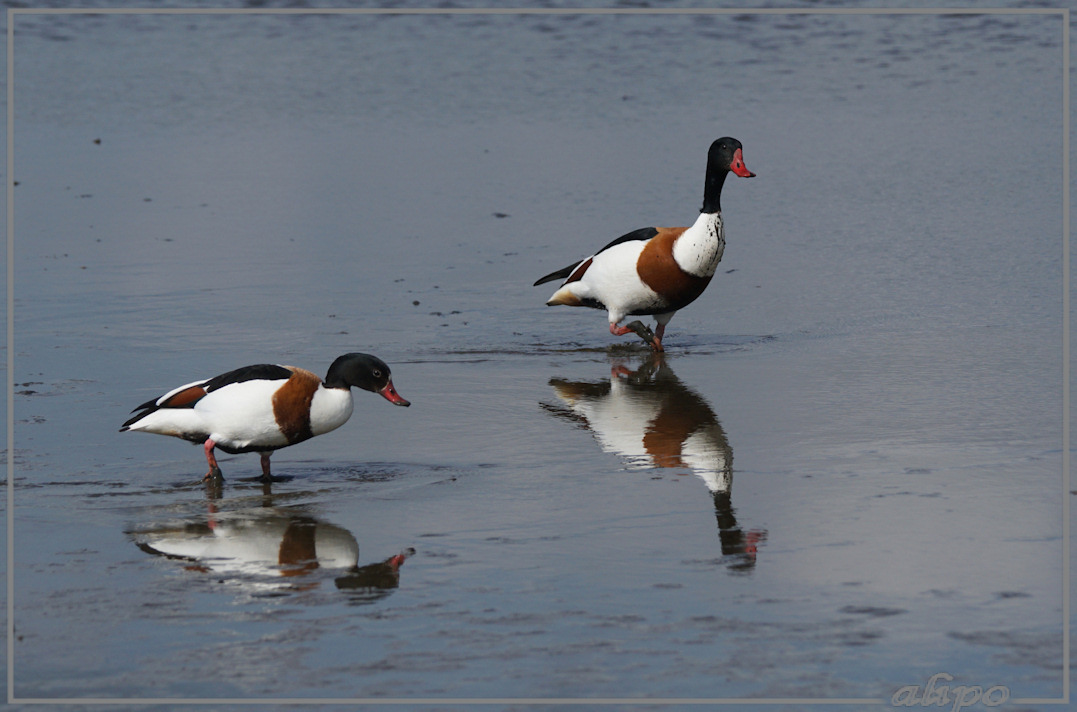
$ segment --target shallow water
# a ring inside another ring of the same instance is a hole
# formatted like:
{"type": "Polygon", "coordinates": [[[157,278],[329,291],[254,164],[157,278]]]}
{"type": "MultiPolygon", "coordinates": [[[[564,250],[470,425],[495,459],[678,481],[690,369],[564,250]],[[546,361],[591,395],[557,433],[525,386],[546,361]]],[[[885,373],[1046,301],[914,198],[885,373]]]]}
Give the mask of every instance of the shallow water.
{"type": "Polygon", "coordinates": [[[1062,695],[1062,349],[1060,18],[1052,16],[742,16],[32,16],[16,24],[14,695],[18,698],[639,698],[887,699],[944,671],[959,685],[1004,685],[1014,700],[1062,695]],[[170,387],[248,363],[275,361],[323,371],[337,354],[369,350],[389,363],[408,410],[357,392],[357,414],[342,429],[274,455],[274,471],[290,478],[265,489],[254,456],[221,457],[224,485],[206,488],[201,450],[173,439],[116,433],[130,408],[170,387]],[[664,360],[607,333],[602,313],[542,306],[553,286],[530,283],[635,226],[685,224],[698,210],[706,145],[719,134],[739,137],[755,180],[727,180],[723,203],[729,247],[713,285],[669,324],[664,360]]]}

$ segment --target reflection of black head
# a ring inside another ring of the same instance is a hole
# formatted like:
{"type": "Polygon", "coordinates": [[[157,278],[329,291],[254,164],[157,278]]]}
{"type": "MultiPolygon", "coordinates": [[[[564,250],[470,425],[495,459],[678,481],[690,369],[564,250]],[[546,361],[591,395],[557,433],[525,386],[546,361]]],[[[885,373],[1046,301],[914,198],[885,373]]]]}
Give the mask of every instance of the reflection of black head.
{"type": "Polygon", "coordinates": [[[345,575],[335,579],[336,588],[350,592],[350,601],[357,603],[369,603],[384,597],[399,586],[400,575],[399,570],[405,560],[415,553],[415,548],[409,548],[383,561],[352,569],[345,575]]]}
{"type": "Polygon", "coordinates": [[[745,533],[737,523],[731,501],[730,490],[714,493],[714,502],[722,553],[724,557],[732,557],[726,562],[729,569],[736,572],[749,572],[755,567],[758,545],[766,540],[766,530],[751,530],[745,533]]]}

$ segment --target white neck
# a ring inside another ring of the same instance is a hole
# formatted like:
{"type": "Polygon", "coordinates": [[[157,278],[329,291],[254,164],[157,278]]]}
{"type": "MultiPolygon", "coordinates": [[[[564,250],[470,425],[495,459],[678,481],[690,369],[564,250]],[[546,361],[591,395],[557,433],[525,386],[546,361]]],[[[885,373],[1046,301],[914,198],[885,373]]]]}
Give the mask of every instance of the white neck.
{"type": "Polygon", "coordinates": [[[713,275],[723,255],[725,244],[723,224],[720,213],[701,213],[697,221],[676,240],[673,247],[673,255],[676,262],[685,272],[698,277],[707,277],[713,275]]]}
{"type": "Polygon", "coordinates": [[[329,388],[321,387],[315,392],[310,409],[310,416],[311,430],[314,435],[319,435],[333,430],[344,424],[351,416],[353,409],[352,393],[350,388],[329,388]]]}

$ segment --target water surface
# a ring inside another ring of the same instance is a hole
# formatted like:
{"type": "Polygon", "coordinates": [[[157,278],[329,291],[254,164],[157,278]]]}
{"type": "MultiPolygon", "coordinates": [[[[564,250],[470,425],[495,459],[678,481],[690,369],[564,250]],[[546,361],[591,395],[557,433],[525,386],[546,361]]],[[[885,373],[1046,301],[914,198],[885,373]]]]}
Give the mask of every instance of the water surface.
{"type": "Polygon", "coordinates": [[[967,686],[1005,685],[1014,699],[1062,695],[1061,22],[1057,16],[761,16],[20,16],[16,31],[15,449],[15,695],[20,698],[863,698],[882,700],[941,671],[967,686]],[[223,487],[204,487],[201,450],[176,440],[116,432],[131,407],[173,386],[263,360],[322,370],[341,352],[370,351],[388,362],[409,410],[357,392],[357,414],[340,430],[274,455],[274,471],[291,479],[263,488],[255,456],[222,457],[223,487]],[[608,334],[602,313],[543,307],[549,289],[532,281],[637,226],[689,224],[699,209],[706,148],[720,134],[740,138],[753,181],[729,180],[722,198],[729,244],[713,285],[669,324],[665,359],[608,334]]]}

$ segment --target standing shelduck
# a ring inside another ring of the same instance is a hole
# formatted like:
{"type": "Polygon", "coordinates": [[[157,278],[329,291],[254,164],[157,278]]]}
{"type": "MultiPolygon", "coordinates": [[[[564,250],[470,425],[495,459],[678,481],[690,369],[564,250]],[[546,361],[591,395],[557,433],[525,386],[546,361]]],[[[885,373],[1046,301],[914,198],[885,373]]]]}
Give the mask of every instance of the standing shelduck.
{"type": "Polygon", "coordinates": [[[346,422],[353,412],[352,386],[377,393],[395,405],[410,406],[394,389],[389,367],[376,357],[358,352],[339,356],[331,365],[324,381],[312,372],[297,367],[267,364],[246,366],[211,378],[183,385],[134,409],[138,413],[124,423],[120,431],[141,431],[173,436],[203,445],[209,468],[205,480],[223,477],[213,452],[217,447],[230,454],[259,452],[261,456],[262,480],[271,481],[270,458],[273,451],[334,430],[346,422]]]}
{"type": "Polygon", "coordinates": [[[725,241],[720,202],[722,187],[729,171],[742,178],[755,176],[745,167],[740,140],[727,137],[715,140],[710,147],[705,178],[704,201],[699,217],[691,227],[647,227],[630,232],[616,239],[591,256],[545,276],[535,282],[535,286],[559,279],[565,280],[546,305],[583,306],[607,310],[611,334],[621,335],[631,332],[637,333],[657,352],[664,351],[661,341],[666,326],[676,311],[693,302],[708,285],[723,255],[725,241]],[[620,327],[620,322],[630,315],[653,315],[658,325],[653,331],[638,319],[620,327]]]}

